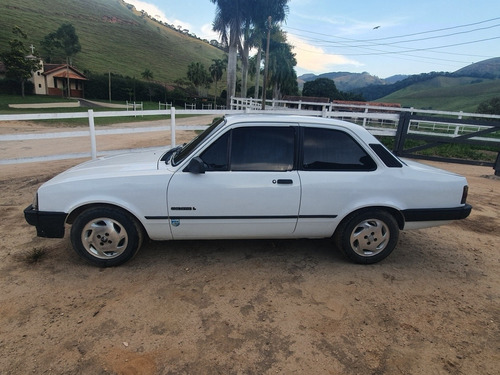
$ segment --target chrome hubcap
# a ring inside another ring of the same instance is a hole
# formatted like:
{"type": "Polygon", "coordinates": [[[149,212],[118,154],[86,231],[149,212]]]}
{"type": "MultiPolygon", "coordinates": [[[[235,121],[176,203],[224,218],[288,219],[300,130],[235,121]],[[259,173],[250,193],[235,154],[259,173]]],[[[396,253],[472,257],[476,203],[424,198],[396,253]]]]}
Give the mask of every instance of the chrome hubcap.
{"type": "Polygon", "coordinates": [[[84,228],[82,232],[82,244],[89,253],[100,259],[109,259],[121,255],[126,248],[128,243],[128,234],[122,225],[118,222],[109,218],[97,218],[88,223],[84,228]]]}

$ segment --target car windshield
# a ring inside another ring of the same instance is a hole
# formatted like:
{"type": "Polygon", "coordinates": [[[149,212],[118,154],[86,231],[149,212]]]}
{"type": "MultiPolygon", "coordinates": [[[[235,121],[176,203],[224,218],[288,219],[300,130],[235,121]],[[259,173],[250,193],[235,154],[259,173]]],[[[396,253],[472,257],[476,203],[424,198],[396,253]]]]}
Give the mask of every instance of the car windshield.
{"type": "Polygon", "coordinates": [[[200,134],[190,142],[175,152],[172,157],[172,165],[174,166],[179,164],[200,144],[222,123],[226,119],[222,118],[216,121],[203,132],[200,134]]]}

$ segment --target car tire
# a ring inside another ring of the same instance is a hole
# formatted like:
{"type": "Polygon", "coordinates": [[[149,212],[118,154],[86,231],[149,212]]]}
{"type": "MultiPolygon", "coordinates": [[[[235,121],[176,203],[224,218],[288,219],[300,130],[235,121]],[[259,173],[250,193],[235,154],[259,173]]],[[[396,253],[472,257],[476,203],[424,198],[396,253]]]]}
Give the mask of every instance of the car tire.
{"type": "Polygon", "coordinates": [[[80,257],[93,264],[102,267],[118,266],[128,261],[134,257],[141,246],[143,237],[142,230],[136,220],[123,210],[111,207],[94,207],[86,210],[79,214],[72,225],[70,237],[74,250],[80,257]]]}
{"type": "Polygon", "coordinates": [[[367,264],[372,264],[381,261],[391,254],[398,242],[399,234],[399,228],[396,220],[388,211],[372,209],[374,210],[365,210],[356,212],[348,216],[339,226],[335,234],[334,238],[336,245],[344,254],[347,258],[356,263],[367,264]]]}

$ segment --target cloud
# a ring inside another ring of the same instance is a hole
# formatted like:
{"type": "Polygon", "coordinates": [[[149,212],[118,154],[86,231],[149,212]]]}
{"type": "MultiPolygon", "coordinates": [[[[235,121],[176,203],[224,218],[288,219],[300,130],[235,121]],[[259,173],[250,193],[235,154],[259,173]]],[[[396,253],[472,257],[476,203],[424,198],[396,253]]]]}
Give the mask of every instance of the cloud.
{"type": "Polygon", "coordinates": [[[153,17],[176,28],[185,29],[189,30],[191,33],[195,33],[199,38],[210,40],[214,39],[219,40],[219,36],[216,32],[212,31],[212,24],[204,24],[199,30],[191,24],[187,22],[178,19],[174,19],[168,18],[164,12],[159,8],[155,5],[141,0],[127,0],[127,2],[133,5],[136,9],[140,11],[142,10],[152,17],[153,17]]]}
{"type": "Polygon", "coordinates": [[[176,28],[180,26],[182,29],[186,29],[191,30],[192,26],[188,23],[177,19],[169,19],[162,10],[155,5],[145,1],[137,0],[127,0],[127,2],[133,5],[136,9],[140,11],[142,10],[146,12],[150,16],[158,20],[168,24],[172,25],[176,28]]]}
{"type": "Polygon", "coordinates": [[[363,64],[355,60],[350,59],[344,56],[328,53],[321,48],[312,45],[297,37],[289,34],[287,37],[289,43],[294,47],[293,52],[296,54],[297,66],[300,70],[313,73],[322,73],[334,70],[336,70],[338,66],[346,66],[346,65],[359,67],[363,65],[363,64]]]}
{"type": "Polygon", "coordinates": [[[220,37],[218,33],[212,30],[212,24],[203,24],[201,28],[201,35],[199,35],[202,39],[213,40],[220,40],[220,37]]]}
{"type": "Polygon", "coordinates": [[[138,0],[127,0],[127,3],[131,4],[139,11],[144,11],[150,15],[150,16],[162,21],[163,22],[172,23],[170,22],[169,22],[164,12],[161,10],[155,5],[144,1],[138,0]]]}

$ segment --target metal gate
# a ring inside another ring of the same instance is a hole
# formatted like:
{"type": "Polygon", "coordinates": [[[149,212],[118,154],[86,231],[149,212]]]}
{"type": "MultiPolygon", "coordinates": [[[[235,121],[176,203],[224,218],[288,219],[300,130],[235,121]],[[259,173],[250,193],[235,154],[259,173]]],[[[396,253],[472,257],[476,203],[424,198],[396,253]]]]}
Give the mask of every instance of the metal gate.
{"type": "Polygon", "coordinates": [[[426,116],[417,116],[407,112],[401,113],[394,144],[394,153],[398,156],[429,160],[486,166],[492,166],[495,170],[495,175],[500,175],[500,122],[494,121],[486,121],[471,119],[460,119],[426,116]],[[488,146],[493,148],[498,152],[496,162],[479,161],[418,154],[419,151],[442,145],[444,144],[462,144],[488,146]],[[405,142],[410,139],[425,141],[426,144],[405,148],[405,142]]]}

